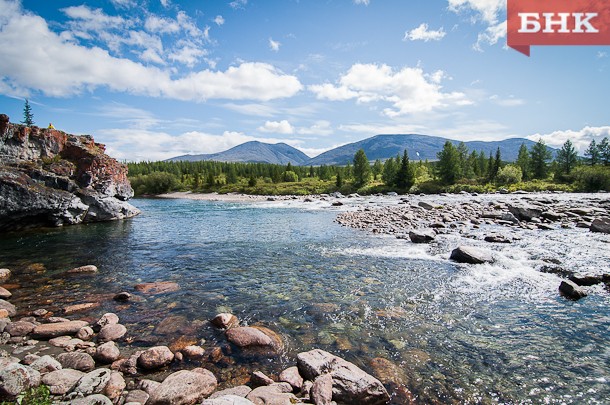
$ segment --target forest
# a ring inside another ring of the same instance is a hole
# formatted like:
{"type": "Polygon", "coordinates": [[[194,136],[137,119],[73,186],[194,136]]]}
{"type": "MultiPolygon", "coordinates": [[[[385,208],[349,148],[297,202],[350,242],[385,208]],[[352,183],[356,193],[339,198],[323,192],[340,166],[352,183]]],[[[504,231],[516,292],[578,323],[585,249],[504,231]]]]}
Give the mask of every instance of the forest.
{"type": "Polygon", "coordinates": [[[344,194],[357,193],[364,195],[394,191],[400,193],[485,192],[525,190],[532,191],[594,192],[602,190],[610,190],[610,146],[607,136],[598,143],[593,140],[583,155],[579,156],[570,139],[553,155],[542,140],[529,149],[522,144],[516,162],[503,161],[499,148],[494,155],[477,151],[470,151],[463,142],[456,145],[448,141],[437,155],[437,161],[410,161],[407,149],[401,155],[381,161],[369,162],[363,149],[356,153],[352,163],[345,166],[324,165],[312,166],[277,165],[264,163],[237,163],[206,161],[189,162],[183,161],[165,161],[128,163],[130,181],[137,196],[162,194],[173,191],[212,192],[226,193],[233,192],[264,195],[302,195],[327,193],[338,191],[344,194]]]}

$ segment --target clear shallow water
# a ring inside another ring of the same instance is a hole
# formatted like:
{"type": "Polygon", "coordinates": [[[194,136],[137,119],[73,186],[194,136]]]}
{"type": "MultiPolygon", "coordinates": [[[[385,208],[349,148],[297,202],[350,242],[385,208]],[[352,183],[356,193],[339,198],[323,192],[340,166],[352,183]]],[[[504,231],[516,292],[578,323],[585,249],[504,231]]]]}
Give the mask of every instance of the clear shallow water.
{"type": "Polygon", "coordinates": [[[279,357],[272,360],[234,355],[237,362],[212,369],[227,385],[238,378],[244,365],[273,373],[294,362],[296,352],[318,347],[340,355],[373,373],[372,359],[381,357],[395,363],[394,379],[405,384],[424,403],[606,403],[610,395],[610,294],[598,288],[580,302],[570,302],[557,295],[558,277],[535,271],[535,265],[546,256],[561,256],[569,265],[585,269],[607,263],[600,235],[594,242],[583,230],[554,231],[542,237],[524,235],[518,244],[497,247],[498,264],[460,267],[445,260],[451,248],[464,241],[457,235],[445,237],[436,247],[417,246],[389,237],[381,237],[341,227],[333,222],[337,211],[270,204],[235,204],[182,200],[134,200],[144,214],[132,220],[0,236],[0,266],[12,268],[18,275],[12,280],[22,284],[11,301],[21,308],[45,308],[56,311],[71,303],[100,302],[101,307],[77,315],[94,318],[108,311],[117,312],[137,347],[169,343],[181,337],[206,341],[205,346],[226,345],[224,337],[206,322],[218,312],[230,311],[249,324],[262,324],[281,334],[287,345],[279,357]],[[172,280],[180,285],[180,291],[159,295],[137,295],[137,302],[121,306],[110,299],[119,291],[133,291],[135,283],[172,280]],[[96,264],[101,271],[95,276],[64,277],[62,271],[85,264],[96,264]],[[169,316],[171,327],[159,330],[158,325],[169,316]]]}

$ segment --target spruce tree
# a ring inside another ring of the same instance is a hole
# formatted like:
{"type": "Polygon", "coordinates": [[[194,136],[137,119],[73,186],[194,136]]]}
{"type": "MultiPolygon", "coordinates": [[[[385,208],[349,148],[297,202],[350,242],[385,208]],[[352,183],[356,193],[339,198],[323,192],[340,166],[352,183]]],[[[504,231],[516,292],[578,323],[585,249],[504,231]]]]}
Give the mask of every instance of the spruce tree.
{"type": "Polygon", "coordinates": [[[405,148],[402,159],[400,167],[396,176],[396,185],[401,189],[407,191],[414,185],[415,181],[415,174],[412,166],[410,163],[407,150],[405,148]]]}
{"type": "Polygon", "coordinates": [[[437,173],[442,182],[446,184],[454,184],[457,180],[461,178],[461,169],[459,153],[455,146],[450,141],[446,141],[442,150],[443,151],[436,153],[439,160],[437,164],[437,173]]]}
{"type": "Polygon", "coordinates": [[[529,180],[529,174],[530,162],[529,153],[526,145],[523,142],[519,150],[517,159],[515,164],[521,169],[522,173],[522,180],[529,180]]]}
{"type": "Polygon", "coordinates": [[[548,165],[547,161],[551,159],[551,152],[547,149],[546,145],[541,138],[532,148],[530,152],[530,160],[532,175],[533,178],[538,179],[545,179],[548,174],[548,165]]]}
{"type": "Polygon", "coordinates": [[[336,178],[336,186],[337,188],[341,188],[343,185],[343,180],[340,171],[337,171],[336,178]]]}
{"type": "Polygon", "coordinates": [[[589,157],[589,161],[591,166],[594,166],[598,164],[600,159],[600,153],[598,145],[596,143],[595,139],[593,139],[584,154],[589,157]]]}
{"type": "Polygon", "coordinates": [[[599,143],[598,147],[600,158],[600,162],[604,164],[606,166],[610,165],[610,143],[608,139],[608,137],[604,137],[600,143],[599,143]]]}
{"type": "Polygon", "coordinates": [[[567,140],[562,147],[557,153],[556,159],[558,172],[561,174],[569,175],[578,162],[578,154],[571,141],[567,140]]]}
{"type": "Polygon", "coordinates": [[[354,165],[353,169],[355,184],[358,187],[364,186],[368,183],[370,174],[370,165],[367,157],[363,149],[359,149],[356,153],[354,157],[354,165]]]}
{"type": "Polygon", "coordinates": [[[23,113],[24,117],[24,119],[21,123],[28,127],[30,127],[34,125],[32,109],[27,98],[25,101],[23,113]]]}
{"type": "Polygon", "coordinates": [[[390,186],[394,186],[396,182],[397,164],[395,163],[394,158],[390,158],[385,161],[383,170],[382,175],[382,179],[385,185],[390,186]]]}

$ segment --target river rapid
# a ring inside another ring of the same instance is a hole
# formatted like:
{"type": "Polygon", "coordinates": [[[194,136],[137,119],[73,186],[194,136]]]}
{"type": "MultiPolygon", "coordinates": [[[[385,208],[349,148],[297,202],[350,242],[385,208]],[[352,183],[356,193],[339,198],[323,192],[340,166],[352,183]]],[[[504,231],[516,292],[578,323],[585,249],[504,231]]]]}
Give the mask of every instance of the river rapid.
{"type": "MultiPolygon", "coordinates": [[[[585,274],[610,274],[610,236],[576,228],[547,230],[509,229],[493,224],[440,235],[432,245],[416,245],[391,235],[378,235],[341,226],[334,221],[339,212],[399,204],[399,197],[345,198],[343,207],[332,207],[329,201],[219,202],[182,199],[137,199],[132,201],[143,213],[132,220],[0,235],[0,267],[10,268],[15,275],[9,282],[16,284],[11,300],[23,315],[40,307],[60,314],[65,305],[94,302],[100,306],[68,317],[74,319],[116,312],[128,330],[129,343],[120,344],[134,349],[186,339],[202,343],[204,347],[222,346],[234,361],[208,365],[226,387],[236,383],[247,372],[260,369],[271,375],[294,363],[296,353],[317,347],[337,354],[376,376],[391,373],[394,383],[406,386],[421,403],[532,403],[603,404],[610,396],[610,294],[602,285],[587,287],[588,296],[578,301],[567,300],[558,293],[560,276],[538,271],[549,262],[585,274]],[[228,346],[222,333],[207,322],[219,312],[232,312],[245,324],[261,324],[279,333],[286,344],[281,354],[272,358],[248,355],[228,346]],[[452,249],[463,243],[494,250],[494,264],[462,265],[447,260],[452,249]],[[180,286],[180,290],[153,296],[134,291],[137,283],[171,280],[180,286]],[[492,245],[481,240],[489,232],[508,233],[514,240],[512,244],[492,245]],[[98,274],[65,277],[65,270],[92,263],[100,269],[98,274]],[[122,290],[132,293],[135,299],[126,305],[113,301],[112,296],[122,290]]],[[[440,204],[473,198],[468,196],[413,197],[440,204]]],[[[597,196],[558,195],[559,199],[601,198],[597,196]]],[[[485,201],[504,197],[491,195],[476,197],[485,201]]]]}

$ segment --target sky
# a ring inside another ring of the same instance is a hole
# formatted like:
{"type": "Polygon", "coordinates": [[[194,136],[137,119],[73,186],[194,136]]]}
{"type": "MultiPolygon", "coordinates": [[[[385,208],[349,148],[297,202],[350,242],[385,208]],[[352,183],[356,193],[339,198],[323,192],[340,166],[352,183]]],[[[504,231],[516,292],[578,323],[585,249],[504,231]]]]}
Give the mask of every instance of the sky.
{"type": "Polygon", "coordinates": [[[8,114],[12,122],[22,122],[24,99],[29,99],[37,126],[45,127],[52,123],[58,129],[75,134],[89,134],[107,146],[107,154],[124,161],[159,160],[186,154],[215,153],[251,140],[292,145],[312,157],[338,146],[380,134],[413,133],[440,136],[458,140],[499,140],[515,136],[544,141],[551,146],[560,146],[569,138],[582,153],[592,140],[610,136],[610,46],[533,46],[531,58],[506,47],[506,0],[52,0],[0,0],[0,113],[8,114]]]}

